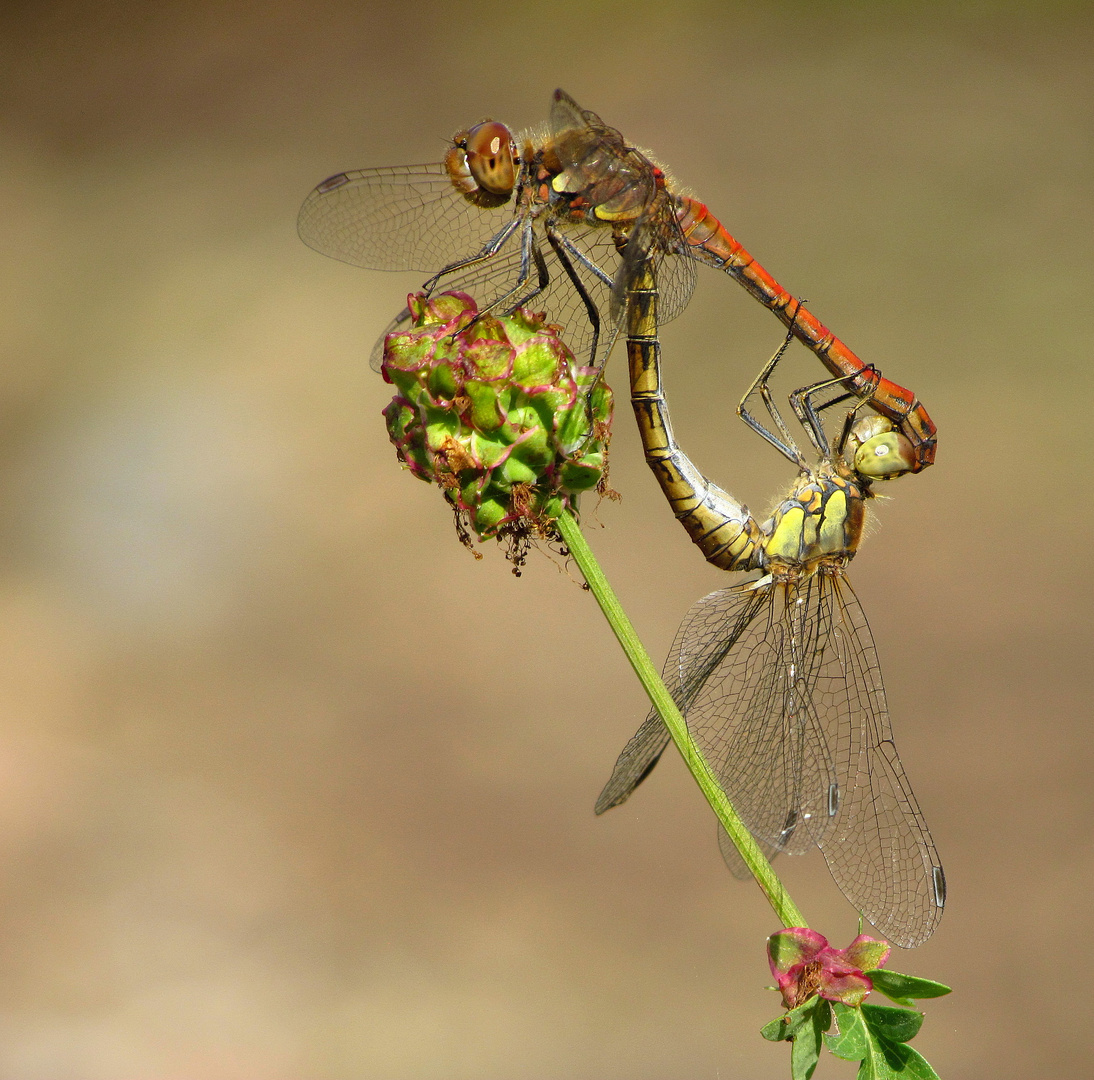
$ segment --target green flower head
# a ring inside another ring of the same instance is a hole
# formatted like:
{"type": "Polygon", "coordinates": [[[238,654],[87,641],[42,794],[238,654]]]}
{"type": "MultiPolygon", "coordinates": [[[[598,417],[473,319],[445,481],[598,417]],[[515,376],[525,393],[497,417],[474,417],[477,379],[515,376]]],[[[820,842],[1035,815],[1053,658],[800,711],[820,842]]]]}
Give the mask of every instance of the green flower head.
{"type": "Polygon", "coordinates": [[[578,366],[555,326],[545,324],[543,317],[519,308],[504,317],[480,316],[474,299],[456,291],[430,298],[416,293],[407,298],[413,327],[387,336],[381,373],[398,391],[383,413],[400,461],[420,479],[438,484],[455,510],[461,537],[472,531],[480,539],[529,535],[553,536],[552,522],[566,510],[575,510],[578,493],[595,488],[606,494],[606,458],[612,415],[612,393],[594,370],[578,366]]]}

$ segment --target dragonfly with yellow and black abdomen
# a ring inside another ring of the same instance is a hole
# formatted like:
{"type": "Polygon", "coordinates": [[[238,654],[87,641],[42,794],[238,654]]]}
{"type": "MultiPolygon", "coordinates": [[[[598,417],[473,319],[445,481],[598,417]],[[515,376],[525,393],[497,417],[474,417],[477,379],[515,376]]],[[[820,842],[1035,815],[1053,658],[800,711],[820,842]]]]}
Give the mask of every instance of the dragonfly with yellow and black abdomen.
{"type": "MultiPolygon", "coordinates": [[[[771,394],[770,379],[793,335],[765,366],[738,408],[746,423],[796,465],[799,475],[767,521],[759,522],[743,504],[703,476],[675,441],[661,381],[655,268],[647,263],[631,280],[627,323],[632,400],[648,462],[678,518],[709,561],[727,571],[760,571],[760,578],[711,593],[691,608],[677,634],[664,669],[664,680],[688,725],[689,732],[746,826],[769,855],[820,848],[839,887],[859,912],[895,943],[909,948],[927,940],[939,921],[945,900],[945,879],[937,852],[896,750],[877,655],[870,629],[845,572],[859,545],[873,484],[915,470],[915,448],[889,420],[862,412],[862,400],[849,410],[834,442],[825,430],[823,413],[851,398],[844,379],[829,380],[791,393],[790,404],[816,456],[812,462],[799,449],[771,394]],[[757,418],[754,400],[768,412],[770,428],[757,418]]],[[[624,801],[652,770],[670,740],[658,713],[653,710],[622,752],[596,807],[598,814],[624,801]]],[[[732,868],[736,860],[723,833],[723,849],[732,868]]]]}

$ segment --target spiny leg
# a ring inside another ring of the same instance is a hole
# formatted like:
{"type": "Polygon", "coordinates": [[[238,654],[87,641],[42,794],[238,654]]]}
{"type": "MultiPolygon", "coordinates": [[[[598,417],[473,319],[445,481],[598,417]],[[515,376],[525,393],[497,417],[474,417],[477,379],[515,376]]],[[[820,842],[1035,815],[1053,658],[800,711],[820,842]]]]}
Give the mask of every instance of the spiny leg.
{"type": "MultiPolygon", "coordinates": [[[[600,313],[573,265],[570,255],[575,249],[562,238],[552,226],[548,225],[545,230],[549,242],[560,264],[582,301],[592,330],[592,339],[589,357],[589,367],[596,367],[601,325],[600,313]]],[[[599,274],[603,274],[590,260],[582,259],[583,263],[589,268],[593,269],[599,274]]]]}
{"type": "MultiPolygon", "coordinates": [[[[816,451],[824,459],[830,458],[831,447],[820,416],[821,412],[853,399],[857,402],[845,416],[843,428],[837,444],[837,453],[842,453],[855,418],[860,410],[870,402],[870,396],[861,397],[851,384],[863,377],[860,371],[854,375],[825,380],[796,390],[789,395],[790,404],[816,451]],[[844,392],[817,405],[815,400],[826,391],[836,387],[844,387],[844,392]]],[[[871,365],[862,370],[872,373],[876,385],[878,374],[875,368],[871,365]]]]}
{"type": "Polygon", "coordinates": [[[448,264],[423,283],[422,290],[427,296],[432,294],[442,278],[489,260],[498,254],[519,227],[526,224],[521,216],[515,214],[512,219],[475,255],[448,264]]]}
{"type": "Polygon", "coordinates": [[[427,295],[431,294],[443,277],[494,257],[512,234],[517,224],[521,224],[521,256],[520,269],[513,286],[480,309],[476,319],[502,309],[503,314],[509,314],[546,290],[550,283],[550,274],[534,237],[534,218],[514,218],[514,223],[505,227],[478,256],[446,267],[426,282],[423,288],[427,295]],[[532,281],[532,264],[536,269],[537,283],[513,303],[513,297],[520,295],[532,281]]]}
{"type": "Polygon", "coordinates": [[[738,406],[737,413],[745,423],[801,469],[807,468],[807,464],[796,444],[790,431],[778,410],[769,386],[769,379],[794,338],[793,319],[783,342],[748,389],[738,406]],[[747,404],[750,398],[758,392],[768,412],[782,437],[781,439],[765,427],[748,411],[747,404]]]}

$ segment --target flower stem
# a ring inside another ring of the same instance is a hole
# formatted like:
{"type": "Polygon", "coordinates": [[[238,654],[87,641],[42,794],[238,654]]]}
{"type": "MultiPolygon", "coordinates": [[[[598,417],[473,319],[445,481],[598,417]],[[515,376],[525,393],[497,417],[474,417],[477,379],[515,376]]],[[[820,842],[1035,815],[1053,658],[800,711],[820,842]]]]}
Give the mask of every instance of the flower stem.
{"type": "Polygon", "coordinates": [[[691,773],[784,927],[806,927],[805,921],[761,850],[737,814],[690,735],[683,717],[661,679],[596,560],[572,514],[566,511],[557,522],[562,537],[588,584],[611,628],[655,708],[665,724],[691,773]]]}

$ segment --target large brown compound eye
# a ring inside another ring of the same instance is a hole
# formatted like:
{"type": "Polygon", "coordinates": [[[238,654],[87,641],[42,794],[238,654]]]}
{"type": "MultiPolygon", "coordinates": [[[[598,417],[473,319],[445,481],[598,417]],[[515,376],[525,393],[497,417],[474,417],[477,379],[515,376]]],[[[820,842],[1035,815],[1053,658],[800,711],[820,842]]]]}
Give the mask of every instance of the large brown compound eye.
{"type": "Polygon", "coordinates": [[[516,182],[516,167],[512,140],[509,130],[504,124],[494,121],[486,121],[470,128],[467,134],[465,153],[468,167],[474,179],[481,189],[495,195],[507,195],[511,193],[516,182]]]}

